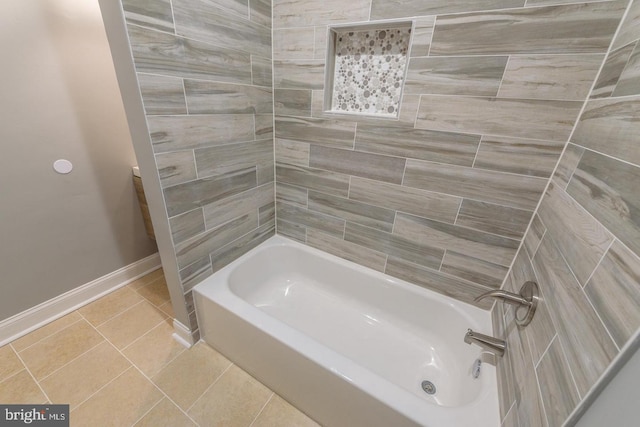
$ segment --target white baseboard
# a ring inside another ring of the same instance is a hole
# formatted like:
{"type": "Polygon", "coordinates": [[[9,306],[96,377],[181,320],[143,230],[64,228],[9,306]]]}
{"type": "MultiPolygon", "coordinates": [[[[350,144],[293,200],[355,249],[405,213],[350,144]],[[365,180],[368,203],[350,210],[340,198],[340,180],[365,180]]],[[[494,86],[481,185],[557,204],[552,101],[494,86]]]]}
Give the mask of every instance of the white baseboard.
{"type": "Polygon", "coordinates": [[[174,318],[173,323],[174,329],[173,338],[179,343],[188,348],[192,347],[194,344],[192,335],[191,330],[184,325],[180,322],[174,318]]]}
{"type": "Polygon", "coordinates": [[[0,346],[4,345],[101,297],[161,267],[159,254],[154,254],[76,288],[0,322],[0,346]]]}

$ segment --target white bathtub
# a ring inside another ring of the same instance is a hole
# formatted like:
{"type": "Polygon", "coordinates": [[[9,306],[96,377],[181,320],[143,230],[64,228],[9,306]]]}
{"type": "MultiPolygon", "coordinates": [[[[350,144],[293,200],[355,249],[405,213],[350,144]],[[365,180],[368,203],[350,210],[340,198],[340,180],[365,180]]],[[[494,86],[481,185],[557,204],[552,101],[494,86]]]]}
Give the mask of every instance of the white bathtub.
{"type": "Polygon", "coordinates": [[[468,328],[491,335],[490,314],[484,311],[281,237],[276,235],[201,283],[194,290],[196,309],[202,336],[205,341],[324,426],[361,426],[498,427],[499,422],[495,368],[484,362],[479,379],[471,376],[473,363],[481,354],[479,347],[464,344],[463,337],[468,328]],[[432,381],[438,391],[433,395],[426,394],[420,386],[423,380],[432,381]]]}

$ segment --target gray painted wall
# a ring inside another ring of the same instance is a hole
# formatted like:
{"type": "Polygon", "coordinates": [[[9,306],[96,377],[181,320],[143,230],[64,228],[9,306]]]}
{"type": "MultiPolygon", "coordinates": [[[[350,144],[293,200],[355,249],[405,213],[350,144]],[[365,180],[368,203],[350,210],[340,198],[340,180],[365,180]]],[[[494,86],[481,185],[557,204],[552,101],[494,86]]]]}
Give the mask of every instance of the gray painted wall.
{"type": "Polygon", "coordinates": [[[0,139],[3,149],[0,162],[0,261],[1,280],[0,319],[5,319],[156,252],[155,244],[146,237],[131,179],[131,168],[136,162],[101,16],[97,1],[72,2],[60,0],[24,0],[4,4],[0,22],[0,49],[3,53],[0,139]],[[67,158],[76,166],[70,175],[59,175],[53,171],[52,164],[57,158],[67,158]]]}

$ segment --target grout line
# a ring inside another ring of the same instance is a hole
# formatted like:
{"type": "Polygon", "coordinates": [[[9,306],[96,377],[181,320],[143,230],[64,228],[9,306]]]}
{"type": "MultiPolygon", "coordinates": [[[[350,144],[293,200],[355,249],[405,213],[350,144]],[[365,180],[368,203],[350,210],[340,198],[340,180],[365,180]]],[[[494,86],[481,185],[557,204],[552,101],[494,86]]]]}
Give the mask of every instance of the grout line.
{"type": "Polygon", "coordinates": [[[562,352],[562,356],[563,356],[567,364],[571,378],[572,381],[576,392],[581,400],[582,398],[577,385],[577,382],[573,373],[573,371],[568,358],[566,355],[566,351],[565,351],[563,343],[559,336],[558,337],[558,343],[562,352]]]}
{"type": "MultiPolygon", "coordinates": [[[[505,76],[506,76],[509,65],[511,61],[511,55],[508,55],[504,70],[502,75],[500,81],[495,97],[503,99],[504,98],[500,97],[500,92],[502,88],[504,81],[505,76]]],[[[505,98],[504,99],[508,99],[510,98],[505,98]]],[[[545,100],[549,100],[547,99],[545,98],[545,100]]]]}
{"type": "MultiPolygon", "coordinates": [[[[542,396],[542,392],[540,388],[540,382],[537,370],[535,365],[533,369],[533,373],[535,380],[535,387],[538,399],[541,407],[542,407],[542,414],[539,414],[547,421],[547,425],[551,425],[549,422],[547,412],[542,396]]],[[[547,349],[547,350],[551,347],[551,343],[547,349]]],[[[550,341],[553,342],[553,339],[550,341]]],[[[539,359],[542,360],[542,357],[539,359]]],[[[557,333],[556,336],[557,338],[557,333]]],[[[565,359],[566,361],[566,356],[565,359]]]]}
{"type": "MultiPolygon", "coordinates": [[[[173,31],[173,35],[178,35],[177,33],[177,29],[175,17],[173,2],[175,0],[169,0],[169,4],[171,12],[172,23],[173,31]]],[[[149,28],[151,27],[147,27],[145,28],[149,28]]]]}
{"type": "Polygon", "coordinates": [[[472,165],[470,166],[472,169],[491,170],[491,169],[476,168],[475,165],[475,164],[481,148],[483,140],[485,137],[485,135],[481,135],[480,139],[478,142],[478,146],[477,146],[473,161],[472,160],[472,165]]]}
{"type": "MultiPolygon", "coordinates": [[[[48,402],[52,402],[48,395],[47,394],[33,374],[18,352],[9,344],[16,355],[22,364],[24,368],[25,371],[27,372],[38,387],[48,402]]],[[[2,382],[19,374],[23,370],[20,370],[13,375],[2,380],[2,382]]]]}
{"type": "Polygon", "coordinates": [[[130,425],[135,426],[158,406],[164,399],[164,397],[157,402],[150,408],[138,418],[130,425]]]}
{"type": "Polygon", "coordinates": [[[269,403],[273,398],[275,395],[275,394],[273,391],[262,407],[253,420],[250,424],[249,427],[252,427],[260,416],[269,403]]]}
{"type": "Polygon", "coordinates": [[[584,284],[580,284],[581,288],[584,290],[589,282],[604,260],[611,249],[611,248],[618,239],[614,236],[614,237],[610,243],[607,248],[603,253],[595,267],[593,269],[591,273],[585,281],[584,284]]]}
{"type": "MultiPolygon", "coordinates": [[[[65,327],[48,335],[44,337],[24,348],[19,351],[12,346],[14,342],[20,339],[19,338],[9,343],[17,354],[25,351],[30,348],[53,336],[69,328],[79,322],[86,319],[77,311],[79,310],[74,310],[74,311],[62,317],[64,317],[69,315],[76,311],[82,317],[65,327]]],[[[50,322],[36,329],[28,334],[24,335],[25,337],[34,332],[52,323],[54,323],[50,322]]],[[[89,324],[92,326],[94,325],[89,324]]]]}
{"type": "Polygon", "coordinates": [[[191,405],[187,408],[185,412],[186,412],[190,411],[201,398],[223,377],[225,373],[229,371],[234,365],[234,364],[235,363],[231,362],[230,363],[225,370],[223,370],[217,378],[203,391],[203,393],[198,396],[191,405]]]}
{"type": "MultiPolygon", "coordinates": [[[[105,341],[101,341],[77,356],[70,360],[66,363],[48,374],[40,379],[40,381],[44,380],[55,374],[72,363],[76,361],[102,344],[105,341]]],[[[91,327],[95,329],[94,327],[90,325],[91,327]]]]}

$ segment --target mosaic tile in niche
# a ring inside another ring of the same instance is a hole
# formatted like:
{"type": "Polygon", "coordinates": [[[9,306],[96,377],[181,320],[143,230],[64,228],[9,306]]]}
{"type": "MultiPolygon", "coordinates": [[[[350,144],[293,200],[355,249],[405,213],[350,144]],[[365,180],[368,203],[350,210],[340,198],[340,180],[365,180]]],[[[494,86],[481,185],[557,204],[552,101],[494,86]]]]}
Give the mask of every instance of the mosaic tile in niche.
{"type": "Polygon", "coordinates": [[[390,116],[397,117],[404,82],[411,31],[411,27],[359,30],[335,31],[335,57],[333,90],[330,111],[390,116]]]}

